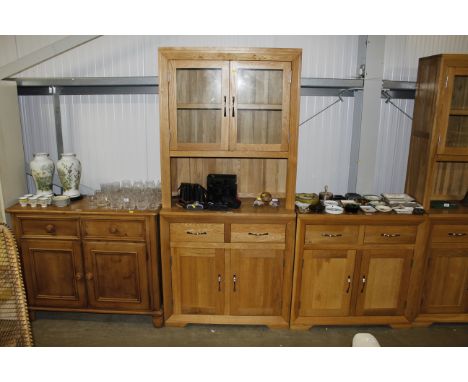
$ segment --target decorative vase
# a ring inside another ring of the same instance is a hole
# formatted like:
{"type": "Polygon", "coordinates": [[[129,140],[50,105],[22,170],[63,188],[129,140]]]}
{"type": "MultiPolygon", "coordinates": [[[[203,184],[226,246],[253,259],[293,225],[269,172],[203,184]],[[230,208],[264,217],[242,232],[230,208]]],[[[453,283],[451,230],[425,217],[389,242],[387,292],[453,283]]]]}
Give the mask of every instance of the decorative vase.
{"type": "Polygon", "coordinates": [[[35,183],[36,189],[36,195],[40,196],[43,195],[48,195],[52,194],[52,188],[54,169],[54,163],[49,157],[49,153],[35,153],[33,159],[30,163],[30,167],[33,179],[35,183]]]}
{"type": "Polygon", "coordinates": [[[80,161],[76,158],[76,154],[72,153],[63,153],[60,160],[57,163],[57,170],[63,189],[63,195],[69,196],[70,198],[74,198],[80,196],[79,187],[81,175],[81,165],[80,161]]]}

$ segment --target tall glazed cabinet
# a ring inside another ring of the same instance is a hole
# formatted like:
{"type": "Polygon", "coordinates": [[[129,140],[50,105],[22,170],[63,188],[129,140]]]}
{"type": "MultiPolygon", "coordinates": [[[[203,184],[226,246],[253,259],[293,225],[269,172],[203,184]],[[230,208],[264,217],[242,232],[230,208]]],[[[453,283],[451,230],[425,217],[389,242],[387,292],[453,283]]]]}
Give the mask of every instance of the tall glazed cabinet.
{"type": "Polygon", "coordinates": [[[419,63],[417,88],[406,185],[406,192],[421,200],[428,211],[430,225],[427,245],[423,287],[420,292],[420,309],[415,324],[428,325],[434,322],[468,322],[468,209],[457,202],[457,208],[431,208],[431,201],[461,201],[468,190],[468,55],[458,55],[444,54],[420,59],[419,63]]]}
{"type": "Polygon", "coordinates": [[[297,143],[300,91],[301,49],[244,49],[160,48],[159,55],[161,155],[163,203],[160,213],[164,315],[166,325],[183,326],[189,323],[250,324],[261,324],[273,327],[287,327],[289,322],[295,228],[294,202],[297,160],[297,143]],[[197,183],[206,186],[207,174],[233,174],[237,175],[238,195],[242,201],[240,209],[228,211],[188,211],[175,205],[178,188],[182,182],[197,183]],[[280,199],[280,207],[252,207],[253,199],[264,190],[280,199]]]}

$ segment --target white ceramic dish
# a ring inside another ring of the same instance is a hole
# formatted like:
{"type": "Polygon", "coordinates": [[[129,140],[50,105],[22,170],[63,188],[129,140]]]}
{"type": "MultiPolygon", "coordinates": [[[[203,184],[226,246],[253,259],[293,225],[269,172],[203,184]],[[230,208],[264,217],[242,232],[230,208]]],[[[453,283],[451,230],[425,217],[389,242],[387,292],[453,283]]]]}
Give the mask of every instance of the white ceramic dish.
{"type": "Polygon", "coordinates": [[[329,214],[342,214],[344,211],[345,210],[341,207],[334,205],[330,205],[325,207],[325,212],[329,214]]]}
{"type": "Polygon", "coordinates": [[[376,208],[375,209],[380,212],[386,212],[384,213],[389,212],[393,210],[388,206],[384,205],[378,205],[374,207],[376,208]]]}
{"type": "Polygon", "coordinates": [[[70,198],[68,196],[60,195],[61,196],[57,196],[53,197],[53,204],[58,207],[63,207],[67,206],[70,202],[70,198]]]}
{"type": "Polygon", "coordinates": [[[360,208],[363,212],[368,213],[375,213],[377,211],[374,207],[367,205],[365,206],[360,206],[360,208]]]}
{"type": "Polygon", "coordinates": [[[363,199],[364,198],[369,201],[379,201],[381,198],[377,195],[363,195],[363,199]]]}
{"type": "Polygon", "coordinates": [[[338,206],[338,201],[330,200],[324,200],[323,203],[326,206],[338,206]]]}

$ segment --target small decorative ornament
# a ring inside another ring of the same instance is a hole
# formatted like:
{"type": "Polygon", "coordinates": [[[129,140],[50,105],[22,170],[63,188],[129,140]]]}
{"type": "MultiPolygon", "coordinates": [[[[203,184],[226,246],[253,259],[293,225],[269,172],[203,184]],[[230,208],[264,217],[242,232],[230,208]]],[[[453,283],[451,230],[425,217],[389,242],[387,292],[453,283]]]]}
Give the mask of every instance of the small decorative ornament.
{"type": "Polygon", "coordinates": [[[69,196],[71,198],[80,197],[79,187],[81,175],[81,165],[80,161],[76,158],[76,154],[72,153],[63,153],[60,160],[57,163],[57,170],[63,189],[63,195],[69,196]]]}
{"type": "Polygon", "coordinates": [[[268,203],[271,202],[272,198],[272,197],[271,193],[267,192],[263,192],[260,194],[260,198],[264,203],[268,203]]]}
{"type": "Polygon", "coordinates": [[[30,164],[31,173],[35,183],[37,196],[48,195],[52,193],[52,188],[54,169],[54,163],[49,157],[49,153],[35,153],[33,159],[30,164]]]}

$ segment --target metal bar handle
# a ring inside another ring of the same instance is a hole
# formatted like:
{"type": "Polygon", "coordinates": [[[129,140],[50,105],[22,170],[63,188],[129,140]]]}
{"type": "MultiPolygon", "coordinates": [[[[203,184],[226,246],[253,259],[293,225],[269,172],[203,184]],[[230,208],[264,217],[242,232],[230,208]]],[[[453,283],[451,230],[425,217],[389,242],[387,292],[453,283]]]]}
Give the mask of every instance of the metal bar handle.
{"type": "Polygon", "coordinates": [[[340,237],[343,235],[341,234],[326,233],[322,233],[321,236],[326,237],[332,238],[335,237],[340,237]]]}
{"type": "Polygon", "coordinates": [[[366,275],[362,276],[362,287],[360,292],[363,293],[365,287],[366,281],[366,276],[364,276],[366,275]]]}
{"type": "Polygon", "coordinates": [[[186,232],[187,234],[192,235],[198,236],[201,235],[205,235],[208,233],[205,231],[201,232],[187,231],[186,232]]]}
{"type": "Polygon", "coordinates": [[[228,116],[227,115],[226,108],[227,99],[227,96],[224,96],[224,117],[228,116]]]}
{"type": "Polygon", "coordinates": [[[221,291],[221,281],[222,279],[220,274],[218,274],[218,279],[217,277],[218,283],[218,291],[221,291]]]}
{"type": "Polygon", "coordinates": [[[346,293],[348,294],[350,290],[351,283],[351,279],[350,275],[348,275],[347,280],[348,285],[347,288],[346,293]]]}
{"type": "Polygon", "coordinates": [[[402,235],[398,233],[393,234],[383,233],[381,235],[382,237],[391,238],[398,237],[402,235]]]}
{"type": "Polygon", "coordinates": [[[237,278],[235,273],[233,276],[233,291],[236,292],[236,286],[237,278]]]}
{"type": "Polygon", "coordinates": [[[465,236],[468,234],[464,233],[450,232],[449,231],[448,236],[453,237],[458,237],[465,236]]]}
{"type": "Polygon", "coordinates": [[[232,117],[235,117],[235,96],[233,96],[232,99],[232,117]]]}
{"type": "Polygon", "coordinates": [[[249,232],[248,235],[257,236],[266,236],[270,234],[267,232],[261,233],[249,232]]]}

